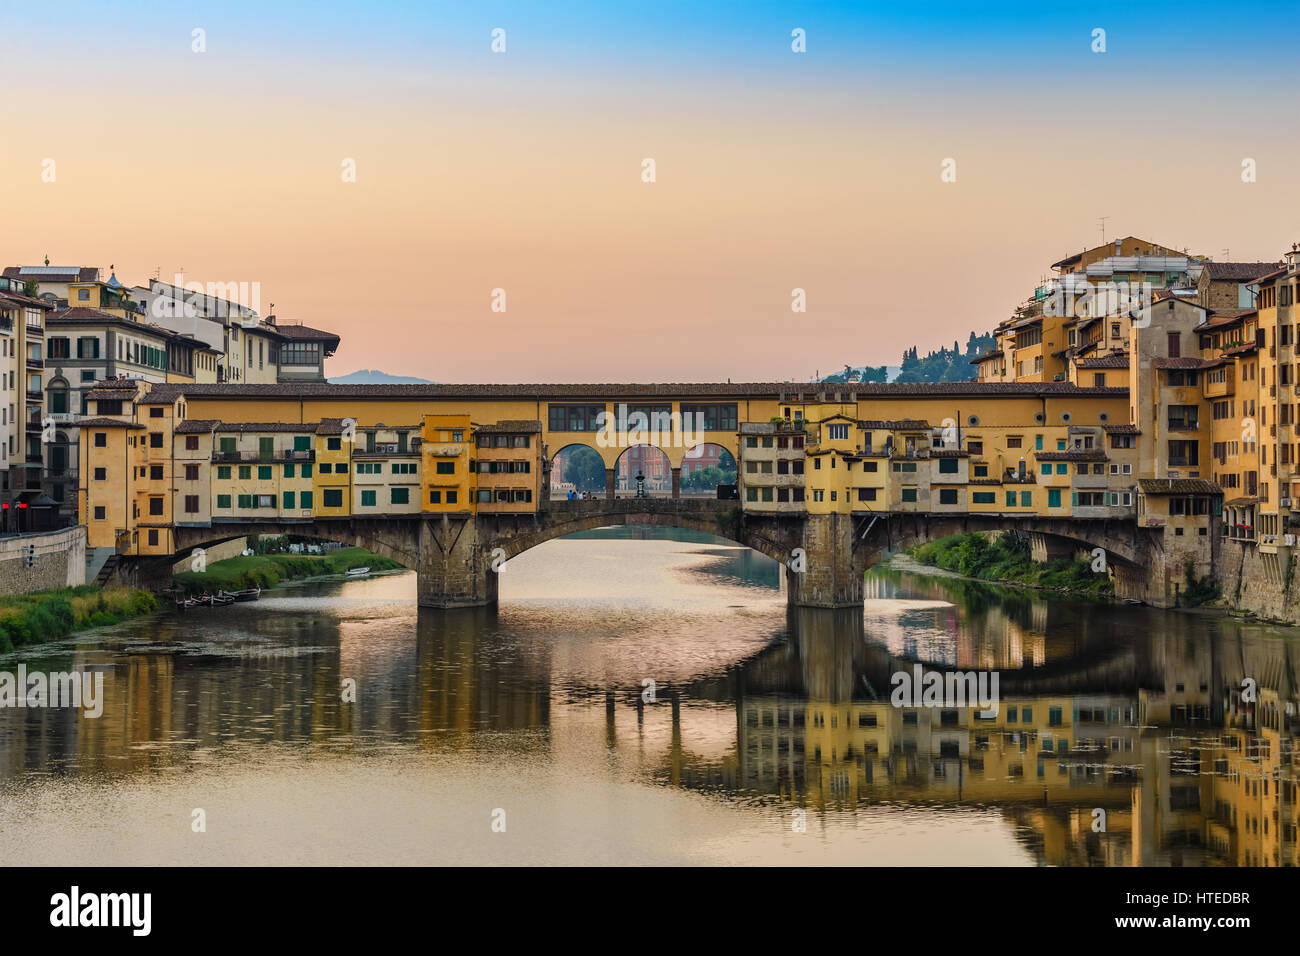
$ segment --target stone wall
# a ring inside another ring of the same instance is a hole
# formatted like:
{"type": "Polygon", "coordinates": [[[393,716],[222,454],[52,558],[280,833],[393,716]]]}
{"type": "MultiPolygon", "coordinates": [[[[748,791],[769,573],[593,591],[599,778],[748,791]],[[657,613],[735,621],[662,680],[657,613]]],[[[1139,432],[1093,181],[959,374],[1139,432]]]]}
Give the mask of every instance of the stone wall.
{"type": "MultiPolygon", "coordinates": [[[[204,549],[206,563],[210,564],[231,558],[240,556],[247,546],[247,538],[241,537],[208,546],[204,549]]],[[[192,567],[193,556],[192,553],[174,563],[173,571],[177,573],[190,571],[192,567]]]]}
{"type": "Polygon", "coordinates": [[[1222,602],[1235,609],[1249,611],[1267,619],[1300,624],[1300,588],[1297,584],[1293,557],[1288,561],[1287,548],[1277,555],[1262,553],[1258,546],[1225,539],[1221,546],[1218,578],[1222,602]]]}
{"type": "Polygon", "coordinates": [[[76,526],[58,531],[0,539],[0,595],[22,593],[81,585],[85,583],[86,561],[86,536],[84,526],[76,526]],[[29,546],[34,547],[35,563],[31,569],[25,566],[29,546]]]}

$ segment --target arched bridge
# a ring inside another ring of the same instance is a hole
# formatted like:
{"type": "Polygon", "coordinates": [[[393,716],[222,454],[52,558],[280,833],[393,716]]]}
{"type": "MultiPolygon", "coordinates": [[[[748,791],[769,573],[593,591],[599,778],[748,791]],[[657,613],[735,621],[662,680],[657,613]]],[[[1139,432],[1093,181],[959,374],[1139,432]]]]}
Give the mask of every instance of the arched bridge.
{"type": "MultiPolygon", "coordinates": [[[[1038,560],[1082,550],[1105,549],[1107,572],[1114,576],[1118,595],[1163,604],[1159,580],[1146,573],[1159,560],[1158,543],[1133,520],[920,513],[875,513],[812,515],[801,512],[766,514],[744,512],[739,501],[695,498],[628,498],[553,502],[531,514],[430,515],[416,514],[360,518],[317,518],[303,521],[227,522],[174,528],[177,553],[165,565],[199,547],[252,534],[295,534],[363,546],[418,572],[419,604],[434,607],[478,606],[497,601],[497,569],[506,561],[553,538],[610,525],[660,525],[704,531],[743,544],[785,565],[790,604],[811,607],[850,607],[863,605],[865,570],[891,553],[946,536],[970,531],[995,533],[1011,527],[1029,536],[1038,560]]],[[[136,563],[137,579],[157,576],[164,566],[156,562],[152,573],[136,563]]],[[[132,574],[129,558],[123,575],[132,574]]]]}

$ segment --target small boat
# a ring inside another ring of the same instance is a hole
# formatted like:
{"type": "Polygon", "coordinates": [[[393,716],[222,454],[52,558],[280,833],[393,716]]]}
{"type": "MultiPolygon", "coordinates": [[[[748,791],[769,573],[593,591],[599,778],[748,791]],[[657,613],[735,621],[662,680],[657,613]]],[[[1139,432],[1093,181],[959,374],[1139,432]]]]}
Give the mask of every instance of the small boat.
{"type": "Polygon", "coordinates": [[[254,587],[230,592],[222,592],[225,594],[234,598],[235,601],[240,602],[254,601],[259,599],[261,591],[261,587],[254,587]]]}
{"type": "Polygon", "coordinates": [[[361,577],[370,573],[370,566],[350,569],[345,572],[345,577],[361,577]]]}
{"type": "Polygon", "coordinates": [[[220,591],[217,595],[210,598],[210,603],[212,607],[229,605],[235,603],[235,597],[220,591]]]}

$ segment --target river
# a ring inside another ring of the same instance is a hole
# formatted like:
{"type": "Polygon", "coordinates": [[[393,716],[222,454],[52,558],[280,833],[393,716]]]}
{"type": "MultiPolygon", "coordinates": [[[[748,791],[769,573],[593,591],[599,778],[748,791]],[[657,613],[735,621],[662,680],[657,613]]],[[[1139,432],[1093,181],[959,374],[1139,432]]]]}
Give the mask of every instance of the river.
{"type": "Polygon", "coordinates": [[[718,538],[661,529],[615,528],[552,541],[507,563],[495,610],[418,611],[412,573],[307,581],[266,592],[258,603],[157,615],[0,658],[0,671],[96,669],[105,676],[101,717],[70,709],[0,709],[0,864],[637,864],[1296,865],[1296,677],[1300,646],[1290,631],[1209,613],[1172,612],[1016,591],[889,567],[869,574],[866,611],[787,611],[776,563],[718,538]],[[891,676],[915,663],[1000,673],[1001,713],[985,723],[966,711],[891,705],[891,676]]]}

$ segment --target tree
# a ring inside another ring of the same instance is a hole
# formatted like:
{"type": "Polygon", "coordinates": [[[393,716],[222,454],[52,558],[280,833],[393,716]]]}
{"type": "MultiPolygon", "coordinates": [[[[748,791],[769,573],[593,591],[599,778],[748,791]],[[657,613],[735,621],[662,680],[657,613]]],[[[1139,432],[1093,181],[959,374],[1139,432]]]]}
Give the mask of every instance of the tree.
{"type": "Polygon", "coordinates": [[[578,491],[603,491],[606,486],[606,477],[604,463],[599,454],[589,447],[579,445],[564,450],[564,465],[563,480],[572,483],[578,491]]]}

